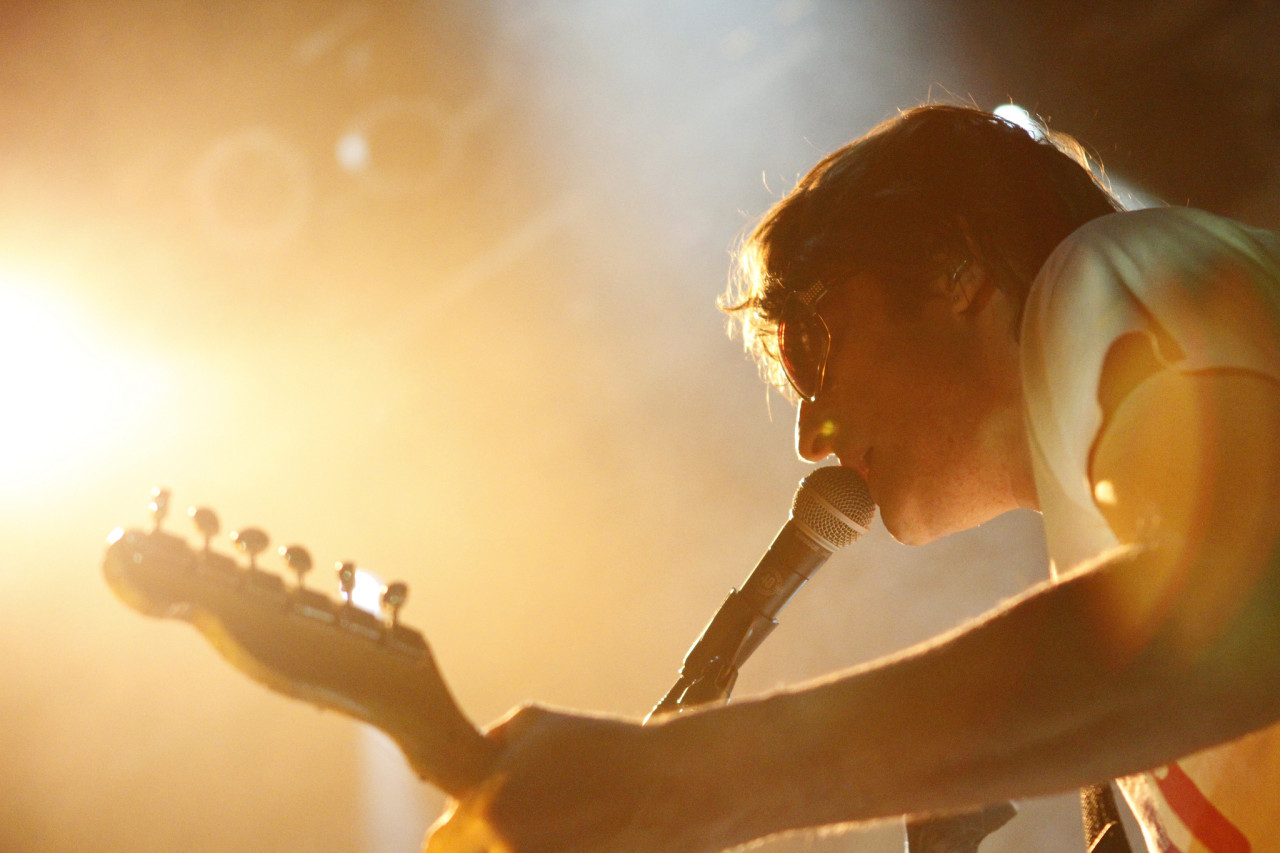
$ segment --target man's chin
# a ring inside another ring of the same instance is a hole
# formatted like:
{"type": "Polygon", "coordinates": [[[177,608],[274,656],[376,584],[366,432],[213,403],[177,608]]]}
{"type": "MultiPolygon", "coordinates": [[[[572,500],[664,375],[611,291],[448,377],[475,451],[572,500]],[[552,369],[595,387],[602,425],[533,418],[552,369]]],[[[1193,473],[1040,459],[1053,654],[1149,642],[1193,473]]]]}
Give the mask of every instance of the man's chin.
{"type": "Polygon", "coordinates": [[[945,536],[950,531],[938,530],[918,514],[906,510],[890,501],[879,506],[880,517],[886,529],[895,541],[905,545],[918,546],[927,544],[945,536]]]}
{"type": "Polygon", "coordinates": [[[923,507],[911,501],[904,505],[898,504],[890,498],[878,506],[881,520],[892,537],[902,544],[916,546],[928,544],[952,534],[974,528],[1013,508],[1012,506],[974,509],[966,513],[931,510],[927,504],[923,507]]]}

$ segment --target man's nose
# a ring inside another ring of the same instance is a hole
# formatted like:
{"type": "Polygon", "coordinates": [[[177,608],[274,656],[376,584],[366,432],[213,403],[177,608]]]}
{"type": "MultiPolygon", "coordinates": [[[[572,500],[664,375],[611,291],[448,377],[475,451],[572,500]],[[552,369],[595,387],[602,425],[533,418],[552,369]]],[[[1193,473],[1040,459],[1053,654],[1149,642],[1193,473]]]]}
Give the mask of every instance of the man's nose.
{"type": "Polygon", "coordinates": [[[797,411],[796,432],[796,452],[804,460],[815,463],[821,461],[834,452],[833,440],[837,430],[835,422],[820,403],[801,400],[797,411]]]}

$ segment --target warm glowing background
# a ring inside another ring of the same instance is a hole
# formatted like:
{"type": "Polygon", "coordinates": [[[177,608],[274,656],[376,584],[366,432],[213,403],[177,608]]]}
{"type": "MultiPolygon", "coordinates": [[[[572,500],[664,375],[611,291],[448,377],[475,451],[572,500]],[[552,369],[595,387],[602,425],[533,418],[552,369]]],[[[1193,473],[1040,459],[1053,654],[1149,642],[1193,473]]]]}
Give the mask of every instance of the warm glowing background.
{"type": "MultiPolygon", "coordinates": [[[[413,851],[440,804],[375,733],[268,693],[229,668],[186,626],[142,619],[111,597],[98,570],[106,534],[116,524],[143,525],[150,487],[170,485],[177,503],[215,506],[227,527],[260,524],[279,541],[304,541],[322,564],[352,558],[383,577],[411,583],[405,620],[426,631],[464,707],[481,722],[526,699],[640,715],[669,686],[684,652],[729,588],[742,578],[779,527],[804,466],[791,454],[791,408],[765,392],[714,308],[735,236],[821,154],[927,94],[971,93],[989,108],[1012,96],[1103,138],[1103,158],[1144,163],[1159,124],[1100,99],[1099,90],[1143,84],[1096,60],[1123,37],[1111,19],[1029,20],[1013,6],[905,2],[327,2],[8,3],[0,20],[0,668],[0,851],[413,851]],[[1044,80],[993,8],[1004,6],[1012,21],[1037,25],[1088,72],[1072,85],[1069,61],[1044,80]]],[[[740,695],[863,661],[927,636],[1043,576],[1037,519],[1020,513],[922,550],[896,547],[881,529],[827,566],[742,676],[740,695]]],[[[1033,803],[984,850],[1077,850],[1078,816],[1071,796],[1033,803]]],[[[1230,187],[1259,185],[1232,155],[1231,168],[1203,190],[1204,168],[1157,189],[1225,210],[1267,209],[1230,187]]],[[[898,851],[900,832],[885,826],[849,837],[770,845],[767,850],[898,851]]],[[[1192,2],[1129,23],[1164,37],[1198,25],[1192,2]]]]}

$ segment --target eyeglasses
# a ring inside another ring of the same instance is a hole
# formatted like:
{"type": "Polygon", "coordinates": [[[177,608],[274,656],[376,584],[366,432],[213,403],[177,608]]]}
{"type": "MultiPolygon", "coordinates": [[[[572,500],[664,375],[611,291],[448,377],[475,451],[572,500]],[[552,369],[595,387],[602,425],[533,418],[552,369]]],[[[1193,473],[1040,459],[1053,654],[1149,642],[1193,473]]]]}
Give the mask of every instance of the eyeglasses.
{"type": "MultiPolygon", "coordinates": [[[[781,365],[788,382],[799,397],[813,403],[822,387],[831,343],[830,329],[816,310],[817,303],[831,291],[823,282],[816,282],[804,291],[792,291],[783,303],[777,327],[778,348],[781,365]]],[[[951,274],[951,284],[955,285],[970,265],[970,259],[961,260],[951,274]]]]}
{"type": "Polygon", "coordinates": [[[815,400],[822,387],[831,340],[829,328],[816,310],[816,305],[830,290],[820,282],[816,282],[804,291],[792,291],[783,304],[777,327],[778,348],[781,365],[788,382],[799,397],[810,402],[815,400]]]}

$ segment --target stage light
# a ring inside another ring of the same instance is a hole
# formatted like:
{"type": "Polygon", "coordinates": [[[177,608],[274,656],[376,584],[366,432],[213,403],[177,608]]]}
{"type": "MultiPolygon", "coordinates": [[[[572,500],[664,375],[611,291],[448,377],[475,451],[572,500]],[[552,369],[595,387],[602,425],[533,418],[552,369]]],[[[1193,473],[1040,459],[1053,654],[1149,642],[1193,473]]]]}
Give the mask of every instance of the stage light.
{"type": "Polygon", "coordinates": [[[1021,127],[1034,138],[1038,140],[1045,138],[1043,128],[1040,124],[1026,109],[1012,103],[999,106],[993,111],[995,115],[1021,127]]]}
{"type": "Polygon", "coordinates": [[[0,269],[0,401],[5,415],[0,421],[0,482],[7,496],[29,493],[39,485],[56,482],[58,473],[84,470],[108,441],[139,416],[145,415],[160,386],[157,370],[134,363],[105,344],[79,316],[74,303],[66,296],[59,298],[50,283],[33,274],[0,269]]]}

